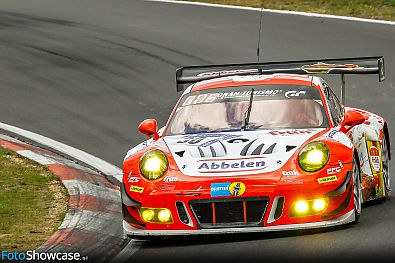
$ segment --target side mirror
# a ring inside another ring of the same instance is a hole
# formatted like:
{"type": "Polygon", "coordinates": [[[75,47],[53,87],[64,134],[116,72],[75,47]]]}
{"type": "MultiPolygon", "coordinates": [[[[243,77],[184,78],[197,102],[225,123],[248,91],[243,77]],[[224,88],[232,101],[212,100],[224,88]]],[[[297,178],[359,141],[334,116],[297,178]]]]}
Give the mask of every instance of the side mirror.
{"type": "Polygon", "coordinates": [[[141,123],[138,128],[140,132],[146,135],[150,138],[153,136],[153,138],[155,141],[159,139],[159,135],[157,129],[157,121],[154,119],[147,119],[142,122],[141,123]]]}
{"type": "Polygon", "coordinates": [[[354,110],[348,110],[345,114],[345,116],[343,121],[341,124],[340,131],[344,133],[346,133],[352,128],[357,125],[361,124],[365,122],[365,117],[360,113],[354,110]]]}

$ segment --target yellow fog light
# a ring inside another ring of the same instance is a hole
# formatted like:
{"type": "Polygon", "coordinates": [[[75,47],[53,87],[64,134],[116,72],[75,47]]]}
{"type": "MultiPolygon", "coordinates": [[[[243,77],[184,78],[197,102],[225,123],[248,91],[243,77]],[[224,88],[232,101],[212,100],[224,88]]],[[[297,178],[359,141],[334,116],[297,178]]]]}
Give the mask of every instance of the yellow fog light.
{"type": "Polygon", "coordinates": [[[290,215],[291,217],[310,216],[322,213],[325,211],[328,205],[328,199],[324,198],[317,198],[319,199],[307,200],[300,200],[292,204],[291,209],[290,215]]]}
{"type": "Polygon", "coordinates": [[[305,201],[298,201],[297,203],[296,201],[295,208],[296,212],[302,214],[306,213],[308,209],[308,203],[305,201]]]}
{"type": "Polygon", "coordinates": [[[162,209],[164,210],[160,210],[158,214],[158,218],[160,222],[166,223],[171,221],[171,212],[167,209],[162,209]]]}
{"type": "Polygon", "coordinates": [[[158,208],[140,207],[139,212],[141,217],[144,222],[153,223],[173,223],[173,220],[172,215],[170,210],[166,208],[158,208]]]}
{"type": "Polygon", "coordinates": [[[144,221],[148,222],[152,221],[153,217],[154,219],[155,214],[154,210],[148,209],[141,211],[141,216],[144,221]]]}
{"type": "Polygon", "coordinates": [[[313,202],[313,208],[316,212],[320,212],[326,209],[327,204],[325,200],[323,199],[315,199],[313,202]]]}

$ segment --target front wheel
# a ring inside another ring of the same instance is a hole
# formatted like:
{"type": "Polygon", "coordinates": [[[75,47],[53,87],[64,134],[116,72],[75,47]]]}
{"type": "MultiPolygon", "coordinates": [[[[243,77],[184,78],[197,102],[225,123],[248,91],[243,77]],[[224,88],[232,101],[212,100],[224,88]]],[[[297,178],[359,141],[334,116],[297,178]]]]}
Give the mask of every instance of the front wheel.
{"type": "Polygon", "coordinates": [[[361,214],[362,206],[362,191],[361,182],[360,169],[357,158],[354,154],[353,165],[353,183],[354,203],[355,218],[354,222],[356,223],[359,219],[361,214]]]}

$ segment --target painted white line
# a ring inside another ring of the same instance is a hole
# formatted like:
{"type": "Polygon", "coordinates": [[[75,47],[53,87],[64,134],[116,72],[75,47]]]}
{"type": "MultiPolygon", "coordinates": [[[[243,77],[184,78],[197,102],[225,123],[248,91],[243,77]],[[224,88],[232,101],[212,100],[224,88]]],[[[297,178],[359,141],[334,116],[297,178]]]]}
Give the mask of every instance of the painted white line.
{"type": "Polygon", "coordinates": [[[120,203],[121,202],[120,195],[120,191],[115,189],[110,188],[96,185],[91,183],[78,180],[63,180],[62,182],[65,186],[67,189],[69,193],[69,195],[89,195],[93,196],[97,198],[101,198],[107,200],[112,201],[116,203],[120,203]]]}
{"type": "Polygon", "coordinates": [[[22,137],[26,139],[34,141],[42,146],[47,147],[81,162],[105,174],[105,175],[114,177],[118,182],[122,182],[122,170],[116,166],[90,154],[70,146],[62,143],[41,135],[16,127],[0,122],[0,130],[2,129],[22,137]]]}
{"type": "Polygon", "coordinates": [[[348,20],[350,21],[363,22],[380,24],[391,25],[395,25],[395,22],[391,21],[360,18],[354,17],[342,16],[323,14],[304,12],[283,10],[263,9],[251,7],[235,6],[226,5],[195,2],[182,1],[170,0],[146,0],[144,1],[157,2],[162,2],[176,4],[192,5],[199,6],[213,7],[244,10],[252,11],[256,11],[260,12],[262,10],[263,12],[272,13],[291,15],[305,16],[310,17],[315,17],[333,19],[348,20]]]}
{"type": "Polygon", "coordinates": [[[37,153],[30,150],[20,150],[16,152],[20,155],[23,156],[43,165],[46,165],[57,164],[57,162],[40,154],[37,153]]]}

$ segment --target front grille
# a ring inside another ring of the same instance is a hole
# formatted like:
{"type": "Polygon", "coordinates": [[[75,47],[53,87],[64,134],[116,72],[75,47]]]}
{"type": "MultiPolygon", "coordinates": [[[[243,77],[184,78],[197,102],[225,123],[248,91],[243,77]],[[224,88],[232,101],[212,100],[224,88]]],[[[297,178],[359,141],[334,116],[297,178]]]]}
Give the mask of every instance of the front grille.
{"type": "Polygon", "coordinates": [[[198,228],[213,228],[236,227],[264,226],[262,221],[269,201],[269,197],[253,197],[251,198],[240,198],[218,199],[194,200],[190,201],[190,206],[195,217],[198,223],[198,228]]]}

